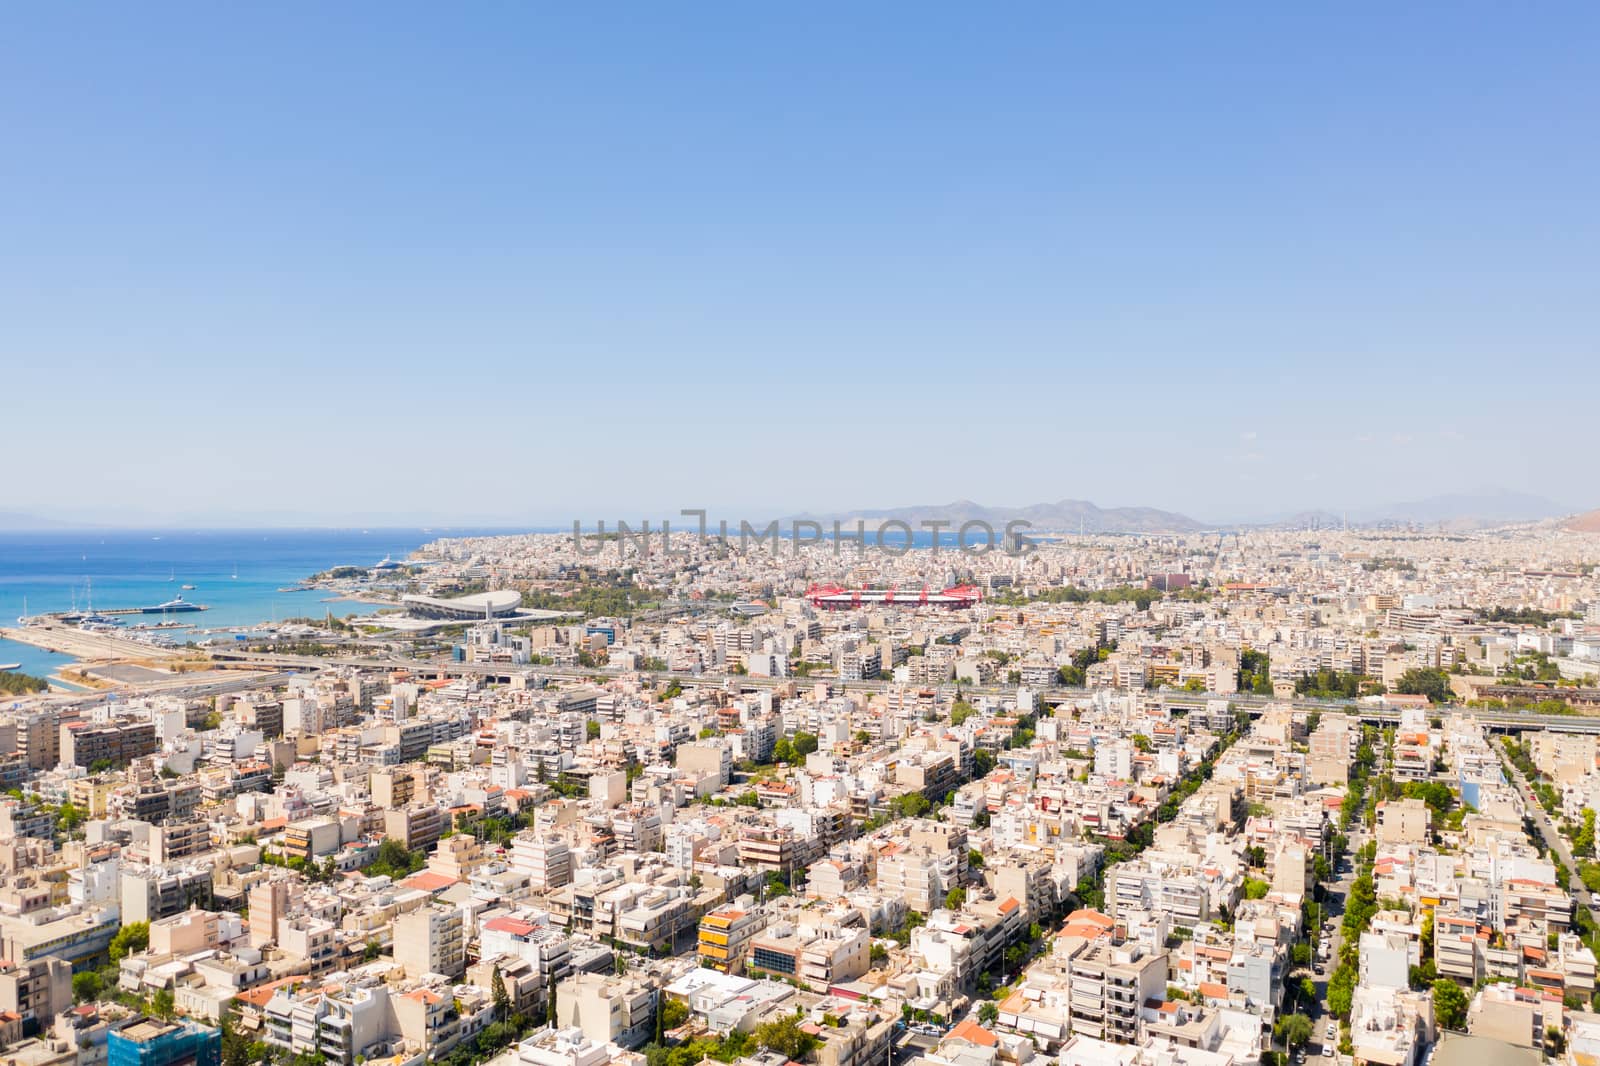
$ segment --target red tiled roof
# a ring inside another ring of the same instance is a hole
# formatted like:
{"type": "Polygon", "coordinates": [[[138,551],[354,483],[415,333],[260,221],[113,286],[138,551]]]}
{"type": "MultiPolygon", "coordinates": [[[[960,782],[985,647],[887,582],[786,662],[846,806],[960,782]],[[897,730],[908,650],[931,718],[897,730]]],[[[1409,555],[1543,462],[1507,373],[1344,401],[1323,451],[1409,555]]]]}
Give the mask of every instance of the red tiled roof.
{"type": "Polygon", "coordinates": [[[998,1036],[994,1033],[978,1024],[975,1020],[968,1018],[948,1034],[950,1038],[964,1040],[971,1043],[987,1047],[995,1047],[998,1043],[998,1036]]]}

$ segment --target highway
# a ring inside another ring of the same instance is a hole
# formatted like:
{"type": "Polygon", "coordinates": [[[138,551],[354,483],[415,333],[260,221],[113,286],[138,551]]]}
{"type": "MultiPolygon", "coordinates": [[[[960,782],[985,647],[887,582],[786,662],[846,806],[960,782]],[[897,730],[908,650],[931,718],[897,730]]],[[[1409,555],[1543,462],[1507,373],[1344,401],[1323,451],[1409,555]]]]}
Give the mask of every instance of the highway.
{"type": "MultiPolygon", "coordinates": [[[[826,683],[836,692],[879,693],[900,686],[884,679],[845,681],[829,677],[804,678],[796,677],[731,676],[723,677],[680,671],[629,671],[613,668],[556,667],[354,656],[318,657],[217,648],[207,650],[213,659],[299,670],[318,670],[340,665],[382,669],[402,669],[439,676],[471,676],[509,679],[512,675],[554,681],[607,680],[634,674],[686,685],[729,686],[746,691],[795,685],[803,687],[809,682],[826,683]]],[[[1345,713],[1374,724],[1398,723],[1402,714],[1399,708],[1357,701],[1302,698],[1280,699],[1264,695],[1162,692],[1159,696],[1167,706],[1189,710],[1202,709],[1210,700],[1223,700],[1256,715],[1272,705],[1289,705],[1300,710],[1345,713]]],[[[1559,732],[1600,734],[1600,716],[1546,715],[1442,705],[1432,713],[1458,712],[1469,714],[1488,729],[1546,729],[1559,732]]],[[[1033,691],[1037,700],[1045,704],[1088,698],[1094,690],[1054,686],[1033,691]]],[[[972,686],[947,683],[939,688],[969,696],[1015,697],[1017,686],[972,686]]]]}
{"type": "Polygon", "coordinates": [[[200,679],[180,675],[154,682],[144,682],[118,688],[87,692],[57,693],[41,697],[27,697],[30,701],[41,700],[53,707],[88,707],[107,702],[157,696],[169,696],[181,699],[196,699],[259,688],[283,685],[293,676],[292,672],[280,670],[261,671],[257,670],[220,678],[213,675],[200,679]]]}

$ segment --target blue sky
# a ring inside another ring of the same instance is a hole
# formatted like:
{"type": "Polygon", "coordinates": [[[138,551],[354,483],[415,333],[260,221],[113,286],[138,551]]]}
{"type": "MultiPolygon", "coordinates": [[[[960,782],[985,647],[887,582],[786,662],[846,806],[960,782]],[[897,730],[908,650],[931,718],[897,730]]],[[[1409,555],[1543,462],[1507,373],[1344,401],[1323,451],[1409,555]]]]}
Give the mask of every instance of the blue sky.
{"type": "Polygon", "coordinates": [[[484,521],[665,514],[697,504],[762,514],[968,499],[1003,505],[1069,497],[1172,508],[1219,520],[1505,486],[1584,506],[1600,367],[1600,87],[1592,63],[1600,12],[1591,5],[1378,5],[831,5],[303,5],[57,5],[10,11],[0,42],[0,333],[9,510],[116,520],[484,521]]]}

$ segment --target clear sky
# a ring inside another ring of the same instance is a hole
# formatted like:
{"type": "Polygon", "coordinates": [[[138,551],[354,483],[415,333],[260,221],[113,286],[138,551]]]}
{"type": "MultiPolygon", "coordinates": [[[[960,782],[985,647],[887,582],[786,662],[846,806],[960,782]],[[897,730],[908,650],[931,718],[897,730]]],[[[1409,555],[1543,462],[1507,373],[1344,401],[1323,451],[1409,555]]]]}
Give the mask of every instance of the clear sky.
{"type": "Polygon", "coordinates": [[[768,514],[974,499],[997,505],[1072,498],[1174,509],[1217,520],[1372,504],[1498,486],[1600,506],[1593,461],[1600,366],[1600,8],[1592,4],[796,4],[385,4],[37,4],[8,10],[0,40],[0,389],[7,510],[118,520],[476,521],[655,516],[698,505],[768,514]]]}

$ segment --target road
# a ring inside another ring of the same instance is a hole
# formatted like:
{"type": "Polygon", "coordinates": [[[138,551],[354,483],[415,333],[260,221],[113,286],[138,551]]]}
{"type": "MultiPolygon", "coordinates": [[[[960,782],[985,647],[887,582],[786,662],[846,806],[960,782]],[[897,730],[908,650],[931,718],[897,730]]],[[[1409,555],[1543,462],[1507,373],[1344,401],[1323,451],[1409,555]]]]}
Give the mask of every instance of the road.
{"type": "Polygon", "coordinates": [[[1307,1061],[1330,1063],[1337,1061],[1337,1022],[1327,1006],[1328,980],[1339,961],[1343,946],[1342,920],[1347,897],[1357,876],[1355,856],[1366,842],[1365,829],[1353,824],[1350,830],[1348,852],[1337,859],[1336,879],[1325,886],[1323,928],[1329,933],[1330,947],[1322,976],[1316,978],[1318,997],[1317,1013],[1313,1017],[1313,1044],[1321,1044],[1323,1055],[1307,1061]],[[1328,1040],[1328,1021],[1335,1021],[1334,1039],[1328,1040]]]}
{"type": "Polygon", "coordinates": [[[1511,777],[1516,788],[1524,800],[1532,820],[1548,847],[1573,874],[1568,888],[1576,904],[1585,907],[1596,924],[1600,926],[1600,912],[1597,908],[1596,899],[1577,876],[1578,866],[1570,849],[1569,843],[1532,792],[1530,782],[1509,759],[1502,759],[1503,765],[1511,777]]]}
{"type": "MultiPolygon", "coordinates": [[[[507,678],[515,675],[558,681],[606,680],[634,674],[682,684],[729,685],[746,690],[808,684],[808,680],[830,685],[836,692],[878,693],[897,687],[896,682],[879,679],[846,681],[831,677],[716,676],[682,671],[621,670],[614,668],[552,667],[357,656],[315,657],[222,647],[206,649],[213,659],[276,665],[284,668],[314,670],[340,665],[388,669],[404,669],[441,675],[507,678]]],[[[1353,701],[1298,698],[1282,699],[1251,694],[1222,694],[1163,692],[1159,696],[1168,706],[1190,710],[1203,708],[1209,700],[1222,700],[1256,715],[1273,706],[1287,705],[1299,710],[1343,712],[1375,724],[1394,724],[1401,718],[1399,709],[1353,701]]],[[[1600,716],[1538,715],[1441,705],[1436,711],[1465,713],[1490,729],[1546,729],[1554,731],[1600,734],[1600,716]]],[[[1015,698],[1017,686],[977,686],[949,684],[937,687],[968,696],[1015,698]]],[[[1086,698],[1093,690],[1054,686],[1033,691],[1036,699],[1044,703],[1086,698]]]]}

